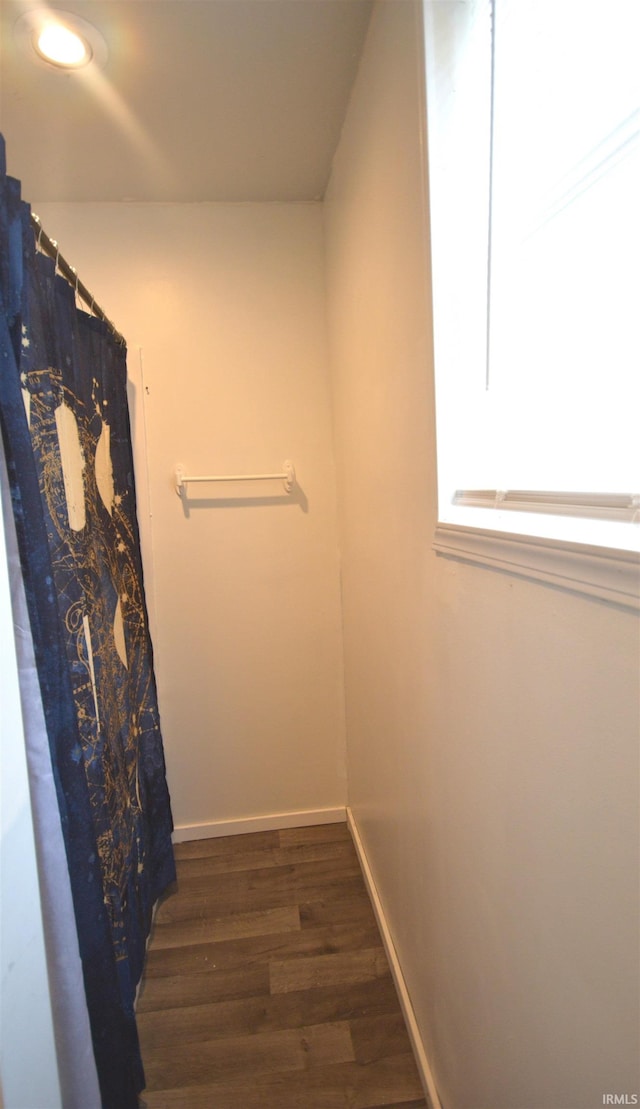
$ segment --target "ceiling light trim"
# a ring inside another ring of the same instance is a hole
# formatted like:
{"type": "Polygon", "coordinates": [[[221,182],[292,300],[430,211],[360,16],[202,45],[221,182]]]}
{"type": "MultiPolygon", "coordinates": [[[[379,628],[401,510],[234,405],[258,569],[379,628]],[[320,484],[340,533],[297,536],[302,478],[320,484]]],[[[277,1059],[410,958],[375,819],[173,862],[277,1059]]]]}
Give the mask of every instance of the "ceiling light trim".
{"type": "Polygon", "coordinates": [[[107,45],[102,35],[94,25],[74,14],[61,9],[46,7],[37,7],[26,12],[16,22],[14,32],[16,40],[23,54],[30,59],[33,64],[46,68],[49,72],[57,72],[66,74],[85,73],[94,65],[101,69],[106,65],[108,54],[107,45]],[[78,63],[70,64],[53,60],[45,55],[38,46],[38,40],[44,29],[51,24],[58,24],[77,36],[85,46],[88,55],[78,63]]]}

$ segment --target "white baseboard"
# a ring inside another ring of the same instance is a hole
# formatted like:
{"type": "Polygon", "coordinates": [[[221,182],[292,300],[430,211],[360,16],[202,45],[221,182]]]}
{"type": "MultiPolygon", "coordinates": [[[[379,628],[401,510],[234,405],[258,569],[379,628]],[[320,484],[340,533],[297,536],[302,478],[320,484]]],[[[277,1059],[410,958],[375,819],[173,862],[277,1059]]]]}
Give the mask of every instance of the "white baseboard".
{"type": "Polygon", "coordinates": [[[214,821],[201,824],[179,825],[174,829],[173,842],[178,843],[187,841],[248,833],[267,830],[272,830],[344,822],[347,818],[345,806],[325,809],[297,811],[221,821],[214,821]]]}
{"type": "Polygon", "coordinates": [[[352,810],[347,806],[347,819],[368,891],[380,931],[412,1045],[419,1073],[430,1109],[442,1109],[429,1063],[404,977],[384,911],[352,810]]]}

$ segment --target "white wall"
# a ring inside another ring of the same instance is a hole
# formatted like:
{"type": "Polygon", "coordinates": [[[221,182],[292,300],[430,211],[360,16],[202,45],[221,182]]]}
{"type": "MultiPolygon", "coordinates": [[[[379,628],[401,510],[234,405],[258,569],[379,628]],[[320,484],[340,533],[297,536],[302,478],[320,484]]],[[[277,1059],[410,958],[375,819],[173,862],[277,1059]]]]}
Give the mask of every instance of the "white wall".
{"type": "Polygon", "coordinates": [[[501,573],[435,557],[431,545],[436,518],[435,450],[425,202],[422,180],[420,30],[416,4],[394,1],[377,5],[325,205],[329,318],[342,547],[349,795],[404,972],[444,1109],[596,1109],[608,1094],[640,1094],[638,1075],[638,623],[626,610],[501,573]]]}
{"type": "Polygon", "coordinates": [[[88,204],[33,204],[49,235],[60,241],[63,251],[127,339],[137,446],[136,467],[147,591],[152,617],[160,706],[174,819],[189,835],[224,830],[225,822],[294,811],[333,809],[345,805],[343,680],[335,483],[327,376],[321,205],[315,204],[88,204]],[[200,500],[185,512],[174,490],[174,464],[183,462],[190,474],[278,472],[286,458],[294,461],[300,488],[294,497],[285,496],[282,485],[191,487],[196,498],[231,497],[226,504],[200,500]]]}

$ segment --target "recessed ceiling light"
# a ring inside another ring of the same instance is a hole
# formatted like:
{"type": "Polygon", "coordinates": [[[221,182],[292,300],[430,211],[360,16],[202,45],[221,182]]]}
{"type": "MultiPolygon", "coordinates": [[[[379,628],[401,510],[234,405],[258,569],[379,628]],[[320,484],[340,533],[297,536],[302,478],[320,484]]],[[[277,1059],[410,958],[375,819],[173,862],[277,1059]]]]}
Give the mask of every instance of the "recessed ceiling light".
{"type": "Polygon", "coordinates": [[[98,30],[85,20],[71,13],[53,8],[37,8],[29,11],[22,15],[15,25],[15,34],[23,52],[34,62],[50,69],[83,70],[91,64],[103,68],[107,59],[106,43],[98,30]]]}
{"type": "Polygon", "coordinates": [[[38,53],[48,61],[52,63],[63,67],[74,68],[88,64],[92,55],[91,48],[84,38],[60,22],[52,21],[44,26],[37,36],[35,43],[38,53]]]}

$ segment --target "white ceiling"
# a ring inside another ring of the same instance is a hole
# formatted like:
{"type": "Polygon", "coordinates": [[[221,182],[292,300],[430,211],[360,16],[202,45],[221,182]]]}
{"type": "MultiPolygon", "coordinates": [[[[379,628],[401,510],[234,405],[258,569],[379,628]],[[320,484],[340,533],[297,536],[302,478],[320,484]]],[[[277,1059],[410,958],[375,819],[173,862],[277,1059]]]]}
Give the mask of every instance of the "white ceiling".
{"type": "Polygon", "coordinates": [[[15,28],[25,10],[43,5],[27,0],[0,0],[0,128],[6,139],[8,171],[22,181],[22,196],[39,201],[110,201],[305,200],[323,197],[369,20],[371,0],[65,0],[47,5],[74,13],[95,26],[107,42],[108,58],[103,70],[66,73],[32,59],[15,28]]]}

